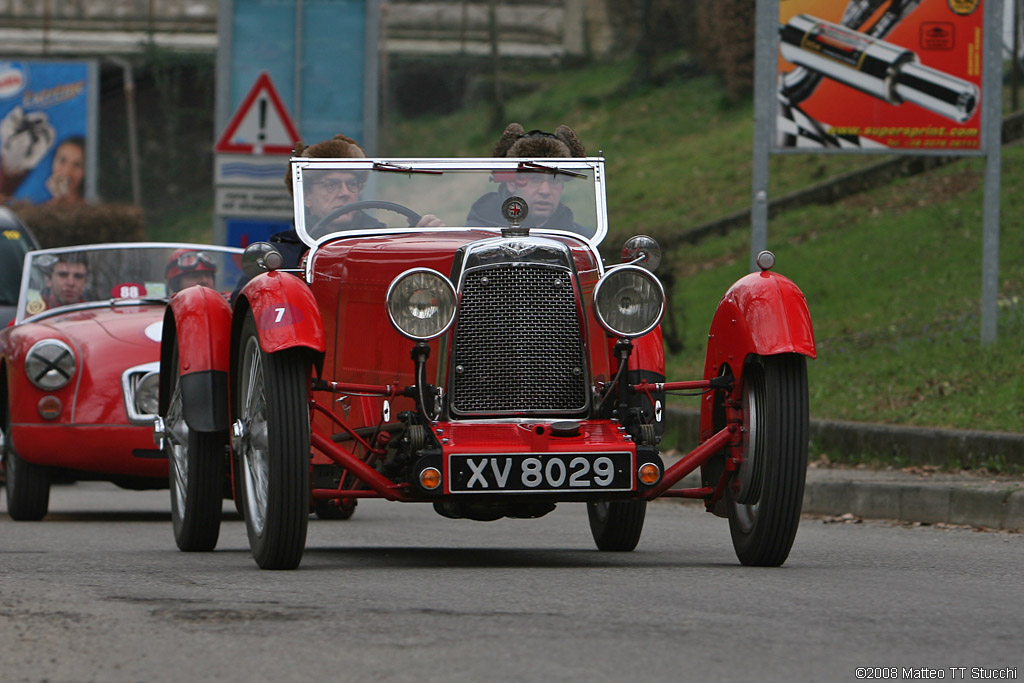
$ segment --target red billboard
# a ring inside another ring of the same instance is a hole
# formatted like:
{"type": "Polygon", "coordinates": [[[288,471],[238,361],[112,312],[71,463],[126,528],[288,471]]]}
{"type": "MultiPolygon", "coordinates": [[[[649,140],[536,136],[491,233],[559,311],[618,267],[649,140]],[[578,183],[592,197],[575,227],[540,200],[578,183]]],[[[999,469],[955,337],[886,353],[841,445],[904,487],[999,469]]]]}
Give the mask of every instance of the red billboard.
{"type": "Polygon", "coordinates": [[[899,150],[961,150],[981,148],[981,102],[984,0],[779,0],[779,111],[775,138],[779,148],[899,150]]]}

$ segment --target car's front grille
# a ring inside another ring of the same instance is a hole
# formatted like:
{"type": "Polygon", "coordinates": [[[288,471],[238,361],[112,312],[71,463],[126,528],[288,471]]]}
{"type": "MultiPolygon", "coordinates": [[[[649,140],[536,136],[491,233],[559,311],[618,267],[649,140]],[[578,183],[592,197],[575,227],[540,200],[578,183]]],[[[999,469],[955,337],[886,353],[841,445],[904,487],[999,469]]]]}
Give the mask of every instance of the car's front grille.
{"type": "Polygon", "coordinates": [[[572,273],[567,268],[533,264],[506,263],[498,266],[472,269],[465,274],[460,293],[459,316],[453,342],[450,391],[453,411],[457,414],[491,414],[531,412],[554,413],[580,412],[587,407],[587,376],[572,273]]]}

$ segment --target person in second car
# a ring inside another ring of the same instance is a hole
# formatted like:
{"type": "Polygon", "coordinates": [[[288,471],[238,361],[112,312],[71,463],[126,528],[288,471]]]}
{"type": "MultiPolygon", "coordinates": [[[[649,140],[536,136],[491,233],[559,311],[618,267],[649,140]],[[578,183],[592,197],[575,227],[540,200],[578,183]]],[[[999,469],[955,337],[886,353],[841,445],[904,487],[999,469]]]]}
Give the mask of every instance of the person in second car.
{"type": "Polygon", "coordinates": [[[165,276],[170,294],[174,294],[188,287],[195,285],[205,286],[211,289],[215,288],[217,268],[216,263],[207,253],[201,251],[186,249],[178,249],[172,255],[165,269],[165,276]]]}
{"type": "Polygon", "coordinates": [[[43,303],[46,309],[83,302],[88,270],[84,256],[77,253],[67,253],[59,256],[56,262],[44,277],[45,286],[41,293],[43,303]]]}
{"type": "MultiPolygon", "coordinates": [[[[572,210],[561,201],[564,184],[572,176],[541,171],[521,170],[514,173],[514,179],[501,181],[497,191],[485,194],[474,203],[467,218],[467,226],[502,227],[508,224],[501,214],[501,205],[508,197],[517,196],[527,201],[528,211],[525,227],[567,230],[580,233],[587,232],[575,220],[572,210]]],[[[510,123],[494,148],[493,157],[522,158],[553,158],[586,157],[585,149],[571,128],[562,124],[552,133],[535,130],[527,132],[519,123],[510,123]]]]}

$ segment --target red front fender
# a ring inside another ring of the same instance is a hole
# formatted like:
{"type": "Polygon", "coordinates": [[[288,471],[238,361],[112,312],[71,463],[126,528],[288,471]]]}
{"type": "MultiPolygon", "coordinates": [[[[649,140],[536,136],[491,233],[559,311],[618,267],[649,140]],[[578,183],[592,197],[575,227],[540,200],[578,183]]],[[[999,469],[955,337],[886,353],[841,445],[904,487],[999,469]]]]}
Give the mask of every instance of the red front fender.
{"type": "Polygon", "coordinates": [[[805,296],[789,278],[767,271],[747,275],[736,282],[727,292],[719,304],[712,322],[709,336],[704,377],[710,378],[718,375],[723,364],[728,363],[736,373],[748,354],[769,355],[784,353],[797,353],[814,358],[816,353],[812,324],[805,296]]]}
{"type": "Polygon", "coordinates": [[[160,364],[160,415],[166,415],[170,397],[171,377],[180,377],[184,418],[191,429],[205,432],[222,431],[227,428],[227,378],[230,360],[231,309],[224,297],[213,289],[194,285],[173,296],[164,314],[160,364]],[[176,344],[179,362],[173,366],[173,351],[176,344]]]}
{"type": "MultiPolygon", "coordinates": [[[[213,289],[202,287],[190,287],[173,296],[165,314],[164,339],[168,339],[168,331],[173,332],[178,340],[179,374],[211,370],[228,372],[230,356],[231,309],[224,297],[213,289]]],[[[163,343],[161,351],[169,353],[170,347],[163,343]]]]}
{"type": "MultiPolygon", "coordinates": [[[[749,354],[766,355],[795,353],[815,358],[816,354],[812,323],[805,296],[790,279],[770,271],[747,274],[728,290],[718,306],[710,328],[704,374],[706,380],[722,374],[723,368],[727,366],[737,381],[738,390],[745,360],[749,354]]],[[[708,394],[702,404],[701,429],[702,437],[713,432],[711,409],[713,394],[708,394]]]]}
{"type": "MultiPolygon", "coordinates": [[[[304,281],[290,274],[273,271],[255,276],[243,289],[236,304],[236,312],[240,312],[242,306],[246,306],[252,311],[258,332],[260,345],[264,352],[269,353],[295,347],[305,347],[320,353],[326,349],[324,331],[317,303],[311,291],[304,281]]],[[[237,314],[236,325],[240,325],[242,316],[237,314]]]]}

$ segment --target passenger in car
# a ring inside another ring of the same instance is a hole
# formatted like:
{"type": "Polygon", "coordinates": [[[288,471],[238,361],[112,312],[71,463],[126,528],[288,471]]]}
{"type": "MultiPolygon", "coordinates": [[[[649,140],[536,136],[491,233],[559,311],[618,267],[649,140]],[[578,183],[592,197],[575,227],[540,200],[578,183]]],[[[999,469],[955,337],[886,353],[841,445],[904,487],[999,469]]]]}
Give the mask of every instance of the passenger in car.
{"type": "Polygon", "coordinates": [[[202,251],[186,249],[178,249],[172,255],[165,268],[165,276],[170,294],[174,294],[188,287],[195,285],[205,286],[211,289],[215,288],[217,268],[216,262],[206,253],[202,251]]]}
{"type": "MultiPolygon", "coordinates": [[[[511,180],[501,180],[497,191],[485,194],[474,203],[467,217],[467,226],[503,227],[508,224],[501,214],[501,205],[510,196],[519,196],[527,202],[528,215],[524,223],[525,227],[560,229],[583,233],[588,232],[575,221],[572,210],[561,201],[564,184],[571,176],[539,171],[517,171],[511,180]]],[[[526,158],[586,157],[585,149],[572,129],[562,124],[552,133],[537,130],[527,131],[518,123],[509,123],[494,149],[493,157],[526,158]]]]}

